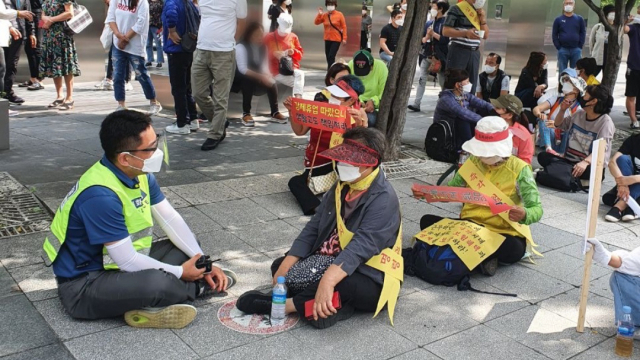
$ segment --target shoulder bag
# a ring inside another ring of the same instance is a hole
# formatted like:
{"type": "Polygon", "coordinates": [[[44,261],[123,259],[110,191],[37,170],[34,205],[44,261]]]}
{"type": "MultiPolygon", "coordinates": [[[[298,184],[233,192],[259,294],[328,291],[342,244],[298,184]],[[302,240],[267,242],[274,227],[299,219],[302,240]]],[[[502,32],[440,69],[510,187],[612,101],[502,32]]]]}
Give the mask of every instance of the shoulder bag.
{"type": "MultiPolygon", "coordinates": [[[[294,71],[293,60],[290,56],[286,55],[285,55],[280,58],[279,63],[279,74],[285,76],[290,76],[294,75],[294,71]]],[[[278,51],[280,51],[280,49],[278,40],[277,35],[274,34],[275,38],[275,40],[278,51]]]]}
{"type": "Polygon", "coordinates": [[[183,51],[186,52],[192,53],[196,50],[197,44],[198,33],[200,22],[200,18],[193,6],[188,0],[184,0],[185,12],[185,31],[181,38],[180,44],[183,51]]]}
{"type": "Polygon", "coordinates": [[[327,13],[328,19],[331,27],[332,27],[337,31],[338,31],[341,37],[341,42],[343,41],[344,37],[342,30],[339,29],[332,23],[330,13],[327,13]]]}

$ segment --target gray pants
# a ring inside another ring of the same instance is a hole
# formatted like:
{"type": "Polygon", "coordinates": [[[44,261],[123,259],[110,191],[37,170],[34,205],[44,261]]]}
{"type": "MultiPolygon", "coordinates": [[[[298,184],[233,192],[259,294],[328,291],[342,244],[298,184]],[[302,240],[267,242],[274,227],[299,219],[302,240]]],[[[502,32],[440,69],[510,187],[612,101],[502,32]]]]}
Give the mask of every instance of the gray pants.
{"type": "MultiPolygon", "coordinates": [[[[429,74],[428,73],[428,69],[431,64],[430,58],[424,58],[421,63],[420,70],[420,76],[415,98],[414,105],[415,107],[420,108],[422,99],[423,98],[427,83],[429,74]]],[[[444,85],[444,72],[441,67],[441,70],[437,73],[438,82],[442,90],[444,85]]]]}
{"type": "Polygon", "coordinates": [[[208,138],[218,140],[222,137],[225,127],[230,89],[235,73],[235,50],[224,52],[211,51],[196,49],[191,70],[191,81],[193,94],[197,104],[205,116],[211,123],[208,138]],[[211,96],[209,87],[213,84],[213,97],[211,96]]]}
{"type": "Polygon", "coordinates": [[[477,81],[479,73],[480,61],[480,52],[478,49],[474,50],[468,47],[454,43],[450,43],[446,64],[448,69],[459,69],[466,70],[469,76],[469,80],[473,85],[471,90],[471,94],[476,95],[477,81]]]}
{"type": "MultiPolygon", "coordinates": [[[[58,289],[59,296],[64,308],[73,318],[90,320],[122,316],[125,312],[146,307],[162,307],[194,300],[196,295],[196,284],[182,281],[172,274],[159,270],[152,269],[128,273],[115,270],[89,272],[84,276],[77,279],[59,284],[58,289]]],[[[190,258],[174,246],[170,241],[166,240],[154,243],[150,251],[150,256],[155,259],[171,265],[180,265],[190,258]]]]}

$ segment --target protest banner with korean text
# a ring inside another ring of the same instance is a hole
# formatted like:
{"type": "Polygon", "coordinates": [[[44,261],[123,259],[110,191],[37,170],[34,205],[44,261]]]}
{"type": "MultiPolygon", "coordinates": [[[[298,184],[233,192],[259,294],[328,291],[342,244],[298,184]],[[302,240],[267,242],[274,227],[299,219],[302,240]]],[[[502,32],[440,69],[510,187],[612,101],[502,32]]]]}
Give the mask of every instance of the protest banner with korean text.
{"type": "Polygon", "coordinates": [[[291,107],[291,118],[293,122],[320,130],[343,134],[351,127],[350,117],[347,112],[347,107],[325,103],[294,98],[291,107]]]}

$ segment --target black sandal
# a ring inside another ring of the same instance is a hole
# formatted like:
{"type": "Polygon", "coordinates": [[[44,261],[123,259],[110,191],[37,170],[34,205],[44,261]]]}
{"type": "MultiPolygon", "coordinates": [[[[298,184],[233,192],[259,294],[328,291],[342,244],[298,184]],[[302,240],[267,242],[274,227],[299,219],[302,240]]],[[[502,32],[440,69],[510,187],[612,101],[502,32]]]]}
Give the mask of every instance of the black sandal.
{"type": "Polygon", "coordinates": [[[64,99],[56,99],[56,100],[48,105],[48,108],[57,108],[64,103],[64,99]]]}

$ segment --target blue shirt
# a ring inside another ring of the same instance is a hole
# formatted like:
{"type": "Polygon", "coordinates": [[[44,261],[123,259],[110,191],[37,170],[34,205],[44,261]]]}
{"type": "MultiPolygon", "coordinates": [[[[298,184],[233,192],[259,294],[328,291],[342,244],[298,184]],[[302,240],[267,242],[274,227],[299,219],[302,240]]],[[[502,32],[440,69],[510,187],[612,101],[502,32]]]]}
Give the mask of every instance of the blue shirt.
{"type": "Polygon", "coordinates": [[[628,34],[629,38],[629,51],[627,61],[627,68],[633,70],[640,71],[640,24],[631,24],[629,26],[630,30],[628,34]]]}
{"type": "Polygon", "coordinates": [[[576,48],[582,48],[584,45],[586,37],[586,25],[584,19],[580,16],[576,14],[570,16],[566,16],[563,14],[555,19],[552,30],[552,37],[554,45],[556,49],[565,48],[571,49],[576,48]]]}
{"type": "MultiPolygon", "coordinates": [[[[122,203],[116,193],[104,186],[93,186],[84,190],[76,199],[71,209],[70,213],[66,239],[53,265],[54,274],[59,277],[73,278],[90,271],[97,271],[103,269],[102,251],[105,243],[121,240],[129,236],[122,208],[122,203]]],[[[138,179],[131,179],[105,157],[100,162],[111,170],[124,185],[133,189],[138,183],[138,179]]],[[[152,174],[148,174],[150,193],[150,202],[152,206],[163,201],[165,197],[152,174]]]]}

